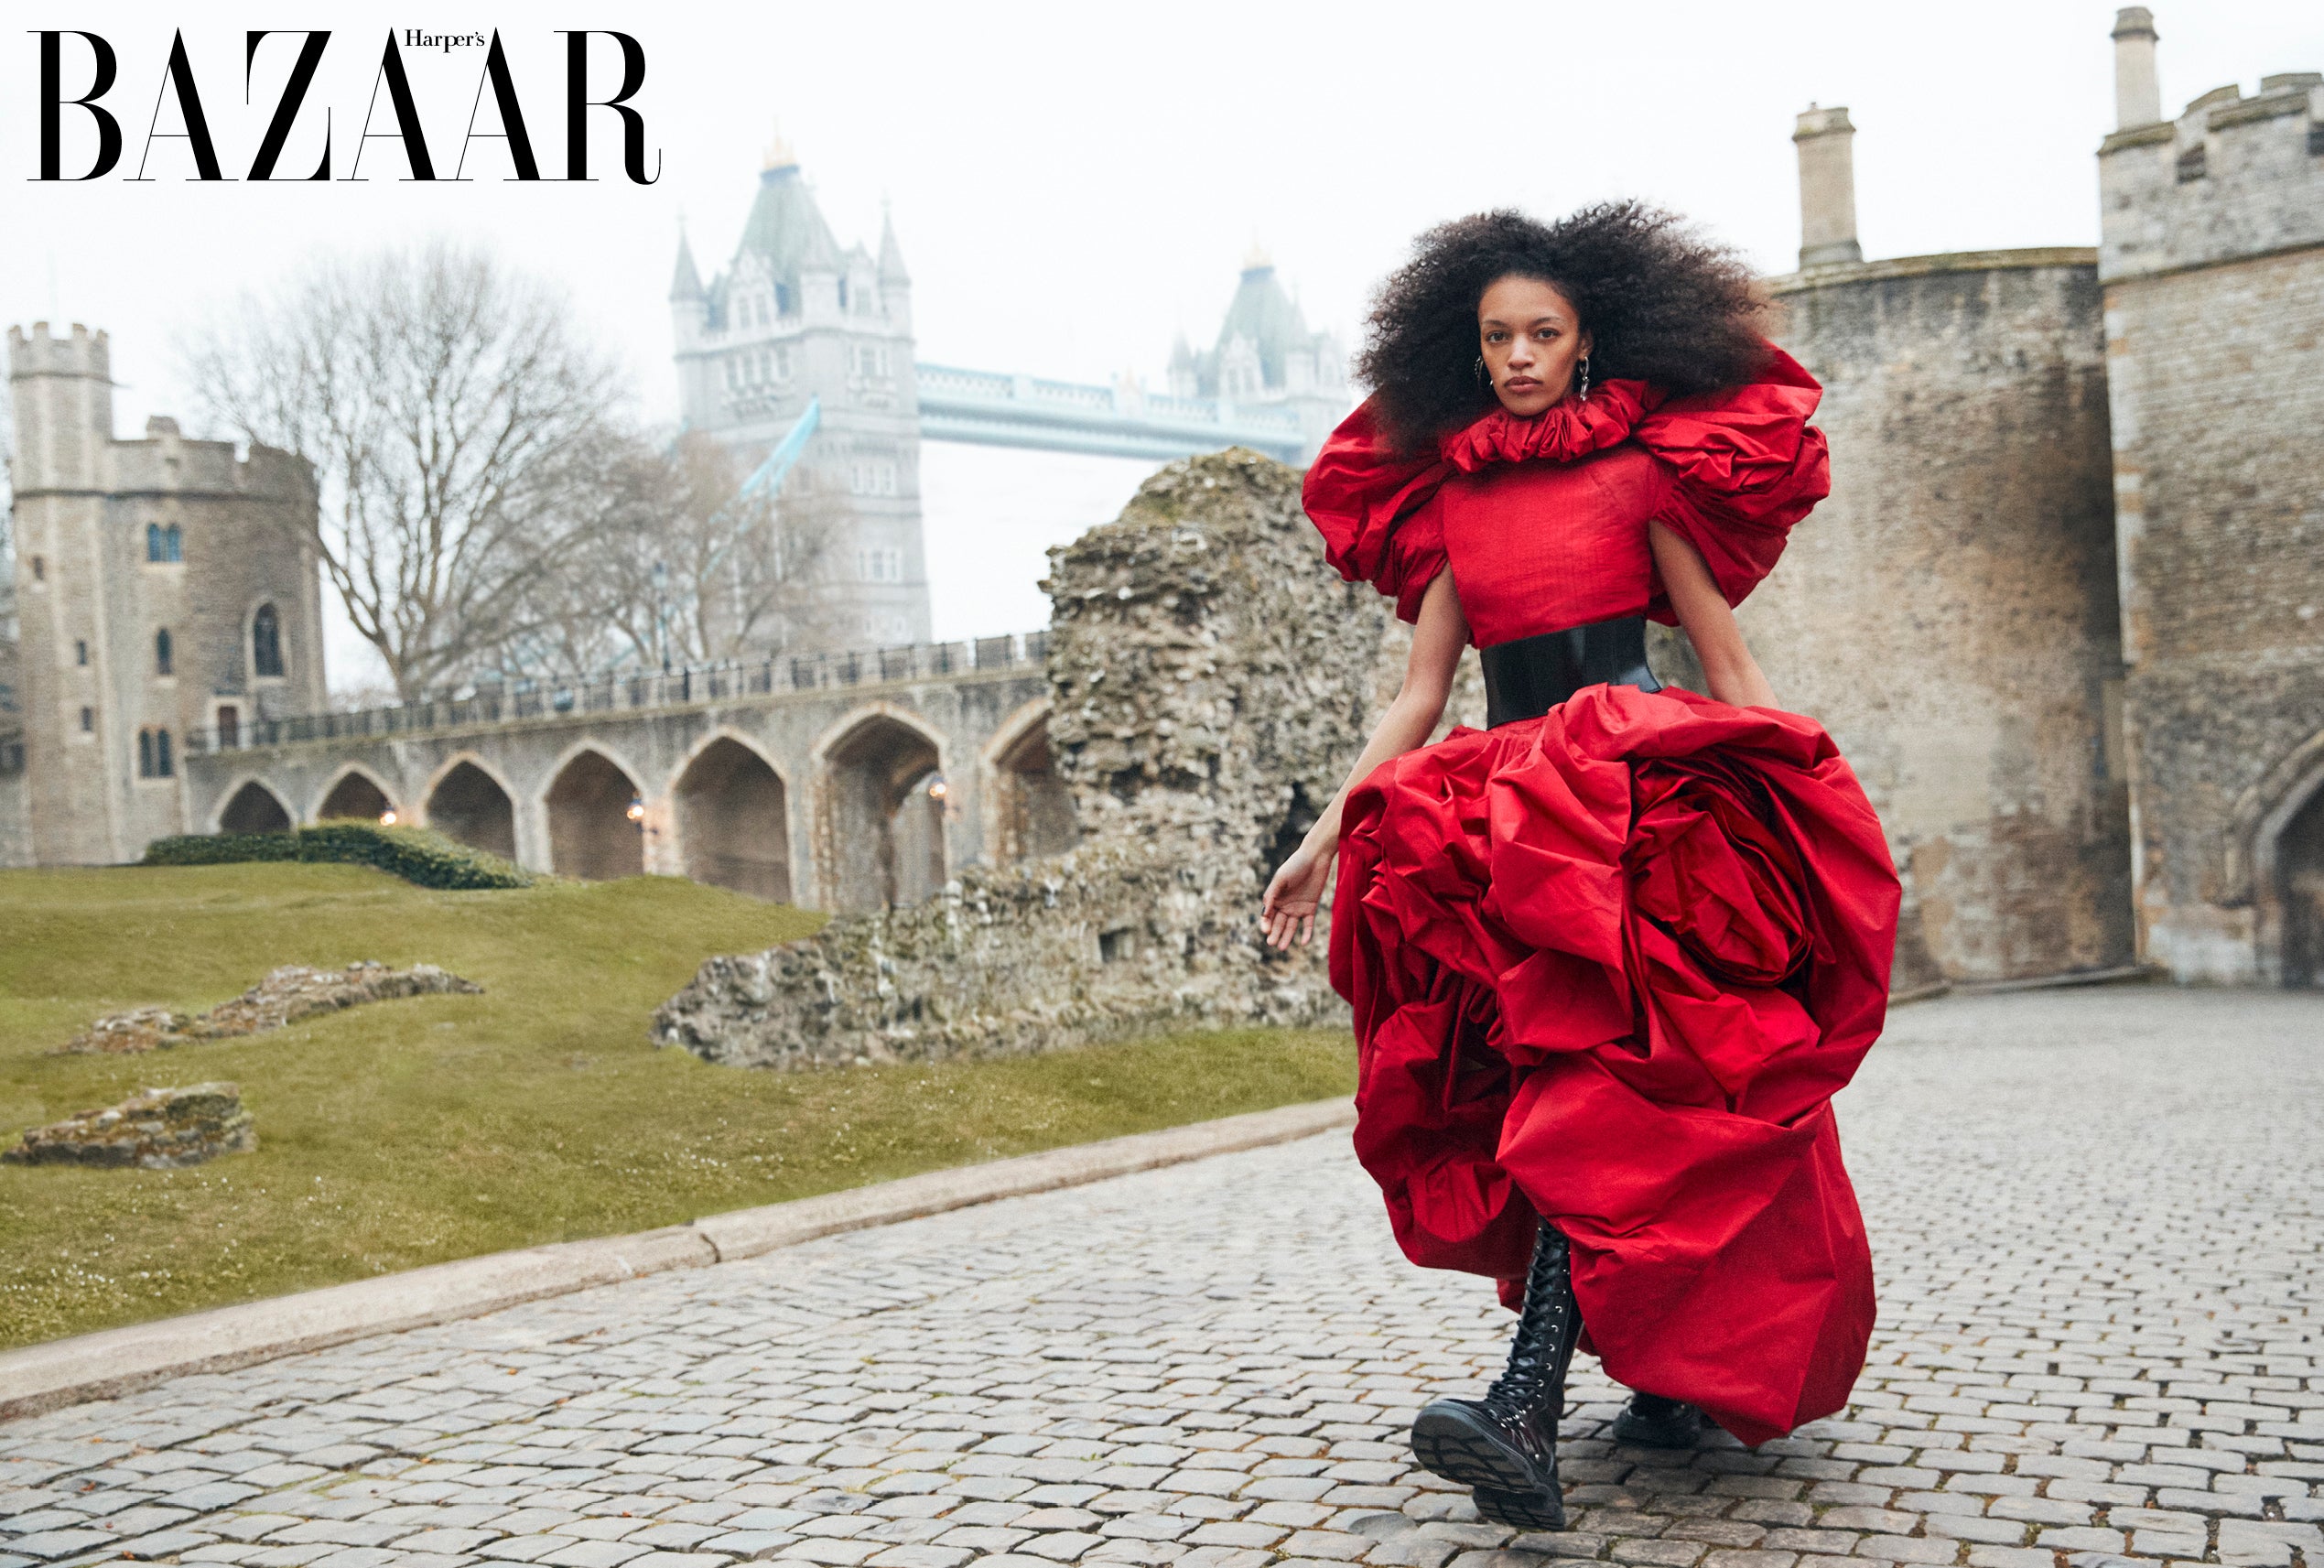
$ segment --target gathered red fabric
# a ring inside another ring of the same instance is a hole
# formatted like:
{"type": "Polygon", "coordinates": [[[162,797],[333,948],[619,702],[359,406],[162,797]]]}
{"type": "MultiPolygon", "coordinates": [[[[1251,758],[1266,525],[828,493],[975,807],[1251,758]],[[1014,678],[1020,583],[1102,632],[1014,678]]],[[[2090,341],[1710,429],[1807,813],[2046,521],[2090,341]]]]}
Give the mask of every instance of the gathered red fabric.
{"type": "MultiPolygon", "coordinates": [[[[1452,736],[1383,764],[1347,795],[1329,937],[1332,982],[1353,1006],[1359,1045],[1357,1153],[1381,1187],[1399,1242],[1415,1263],[1493,1276],[1514,1306],[1540,1219],[1567,1235],[1587,1342],[1618,1381],[1699,1406],[1745,1443],[1762,1442],[1843,1406],[1865,1358],[1875,1308],[1869,1252],[1829,1105],[1882,1028],[1900,890],[1880,826],[1847,763],[1814,720],[1673,690],[1589,686],[1541,718],[1452,736]]],[[[1367,405],[1338,427],[1307,478],[1306,501],[1335,568],[1394,596],[1407,619],[1448,564],[1479,646],[1627,615],[1670,616],[1646,535],[1659,521],[1694,543],[1732,604],[1774,568],[1789,533],[1829,488],[1824,438],[1808,425],[1821,389],[1789,357],[1773,350],[1752,384],[1685,399],[1617,381],[1529,420],[1493,413],[1418,458],[1392,450],[1367,405]]]]}
{"type": "Polygon", "coordinates": [[[1538,1216],[1568,1236],[1587,1342],[1619,1382],[1697,1404],[1746,1444],[1761,1442],[1843,1407],[1864,1361],[1875,1306],[1868,1247],[1842,1158],[1829,1097],[1846,1083],[1882,1026],[1899,891],[1879,825],[1845,762],[1813,720],[1762,709],[1739,709],[1686,691],[1592,686],[1538,720],[1467,730],[1386,763],[1349,794],[1329,938],[1332,983],[1353,1005],[1361,1059],[1356,1151],[1382,1189],[1398,1240],[1413,1262],[1521,1282],[1538,1216]]]}
{"type": "Polygon", "coordinates": [[[1676,399],[1639,382],[1614,380],[1528,419],[1497,409],[1443,440],[1434,453],[1402,454],[1387,438],[1368,401],[1328,438],[1306,477],[1303,503],[1325,541],[1327,559],[1346,579],[1369,581],[1396,600],[1400,618],[1415,621],[1425,589],[1449,564],[1477,645],[1615,617],[1641,614],[1673,621],[1640,523],[1660,521],[1697,546],[1730,604],[1739,604],[1778,563],[1789,532],[1829,491],[1828,454],[1822,434],[1807,424],[1821,396],[1819,384],[1789,356],[1771,347],[1759,379],[1742,386],[1676,399]]]}

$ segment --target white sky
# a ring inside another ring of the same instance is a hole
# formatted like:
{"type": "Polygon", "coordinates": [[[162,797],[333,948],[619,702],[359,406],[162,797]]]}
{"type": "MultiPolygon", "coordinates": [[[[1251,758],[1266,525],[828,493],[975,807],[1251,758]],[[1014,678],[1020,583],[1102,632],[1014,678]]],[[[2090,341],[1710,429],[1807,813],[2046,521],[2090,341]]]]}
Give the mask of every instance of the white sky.
{"type": "MultiPolygon", "coordinates": [[[[83,320],[111,331],[122,434],[191,403],[173,376],[176,337],[213,304],[318,251],[440,233],[487,242],[568,287],[578,311],[633,364],[646,415],[673,416],[666,293],[681,212],[707,275],[730,254],[778,118],[843,243],[875,243],[886,199],[913,276],[920,356],[933,362],[1100,381],[1129,370],[1159,384],[1174,332],[1209,341],[1253,239],[1266,244],[1313,323],[1355,341],[1369,289],[1424,225],[1490,204],[1554,214],[1590,200],[1634,193],[1695,216],[1772,271],[1789,270],[1798,238],[1792,117],[1811,101],[1849,105],[1855,125],[1860,229],[1867,255],[2095,242],[2094,146],[2112,124],[2112,5],[2083,0],[1961,0],[1943,7],[1835,0],[1662,0],[1651,5],[1346,3],[994,4],[496,5],[453,8],[342,3],[311,104],[330,107],[335,174],[346,174],[388,27],[499,28],[507,44],[542,163],[562,171],[562,27],[622,27],[642,40],[649,65],[641,106],[663,178],[644,188],[620,179],[611,115],[592,114],[597,183],[517,185],[491,143],[475,183],[405,184],[396,146],[373,143],[361,182],[196,185],[183,143],[162,143],[148,183],[131,183],[174,27],[182,26],[227,174],[245,170],[296,42],[270,39],[251,107],[243,103],[243,27],[288,20],[249,8],[89,2],[27,18],[103,33],[120,54],[120,79],[106,100],[128,132],[123,169],[87,184],[37,182],[37,41],[16,27],[0,34],[0,321],[83,320]]],[[[1114,514],[1151,464],[928,444],[922,478],[939,637],[1041,624],[1041,549],[1114,514]]],[[[2161,0],[2156,6],[2166,113],[2212,86],[2324,66],[2324,8],[2310,0],[2161,0]]],[[[483,51],[405,52],[439,173],[455,162],[483,51]]],[[[321,131],[310,112],[282,168],[311,169],[321,131]]],[[[67,173],[87,168],[85,116],[69,110],[67,173]]],[[[335,685],[363,678],[343,634],[333,645],[335,685]]],[[[66,82],[86,81],[86,53],[68,39],[66,82]]]]}

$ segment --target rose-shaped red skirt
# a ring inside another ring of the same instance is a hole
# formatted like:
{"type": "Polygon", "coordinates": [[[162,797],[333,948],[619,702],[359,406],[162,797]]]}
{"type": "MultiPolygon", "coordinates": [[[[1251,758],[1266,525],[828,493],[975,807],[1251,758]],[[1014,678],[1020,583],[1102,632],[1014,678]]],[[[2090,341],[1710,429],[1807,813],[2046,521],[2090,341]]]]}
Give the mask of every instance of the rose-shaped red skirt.
{"type": "Polygon", "coordinates": [[[1398,1240],[1413,1262],[1522,1282],[1538,1216],[1567,1235],[1588,1342],[1617,1381],[1696,1404],[1745,1443],[1759,1443],[1843,1406],[1863,1363],[1875,1310],[1869,1253],[1829,1104],[1882,1029],[1900,890],[1877,818],[1828,735],[1810,719],[1719,703],[1682,690],[1594,686],[1537,720],[1466,730],[1383,764],[1347,798],[1330,937],[1332,983],[1353,1005],[1361,1059],[1356,1152],[1383,1189],[1398,1240]]]}

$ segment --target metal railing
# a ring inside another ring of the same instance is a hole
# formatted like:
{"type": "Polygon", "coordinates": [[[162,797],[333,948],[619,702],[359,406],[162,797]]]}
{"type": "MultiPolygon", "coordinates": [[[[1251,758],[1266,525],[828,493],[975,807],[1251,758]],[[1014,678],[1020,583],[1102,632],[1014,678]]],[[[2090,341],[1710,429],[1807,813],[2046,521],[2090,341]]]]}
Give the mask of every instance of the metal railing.
{"type": "Polygon", "coordinates": [[[548,677],[481,681],[405,703],[352,710],[243,719],[231,728],[189,730],[184,737],[186,752],[196,755],[328,740],[385,739],[441,730],[576,714],[651,711],[745,697],[896,683],[995,669],[1038,667],[1045,663],[1048,635],[1046,630],[949,643],[902,645],[866,650],[773,655],[758,661],[739,661],[564,678],[548,677]]]}

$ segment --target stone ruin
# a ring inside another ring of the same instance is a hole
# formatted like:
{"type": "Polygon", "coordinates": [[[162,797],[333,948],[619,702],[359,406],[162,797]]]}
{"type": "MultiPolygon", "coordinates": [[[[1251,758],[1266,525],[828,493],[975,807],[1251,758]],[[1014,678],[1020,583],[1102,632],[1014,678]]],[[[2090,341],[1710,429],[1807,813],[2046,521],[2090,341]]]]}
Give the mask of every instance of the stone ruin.
{"type": "MultiPolygon", "coordinates": [[[[1299,502],[1300,473],[1249,451],[1235,450],[1172,463],[1148,481],[1119,519],[1051,552],[1048,730],[1058,775],[1073,797],[1079,843],[1066,853],[1004,868],[969,866],[924,904],[834,919],[816,935],[751,955],[715,957],[656,1014],[654,1038],[723,1065],[792,1067],[1015,1054],[1180,1028],[1345,1024],[1347,1010],[1327,985],[1321,923],[1314,945],[1282,955],[1264,946],[1257,917],[1265,882],[1337,788],[1402,673],[1410,636],[1378,594],[1335,579],[1299,502]]],[[[1475,717],[1483,708],[1471,660],[1452,711],[1475,717]]]]}
{"type": "Polygon", "coordinates": [[[337,971],[294,965],[276,968],[243,995],[194,1017],[158,1007],[143,1007],[100,1017],[58,1054],[136,1054],[190,1044],[250,1035],[366,1002],[431,994],[478,994],[482,987],[429,964],[398,971],[364,960],[337,971]]]}
{"type": "Polygon", "coordinates": [[[253,1119],[240,1099],[238,1085],[229,1082],[211,1082],[184,1087],[147,1088],[115,1106],[86,1112],[24,1132],[20,1144],[0,1152],[0,1162],[15,1164],[74,1164],[86,1166],[166,1169],[194,1165],[225,1153],[254,1152],[257,1145],[253,1119]]]}

